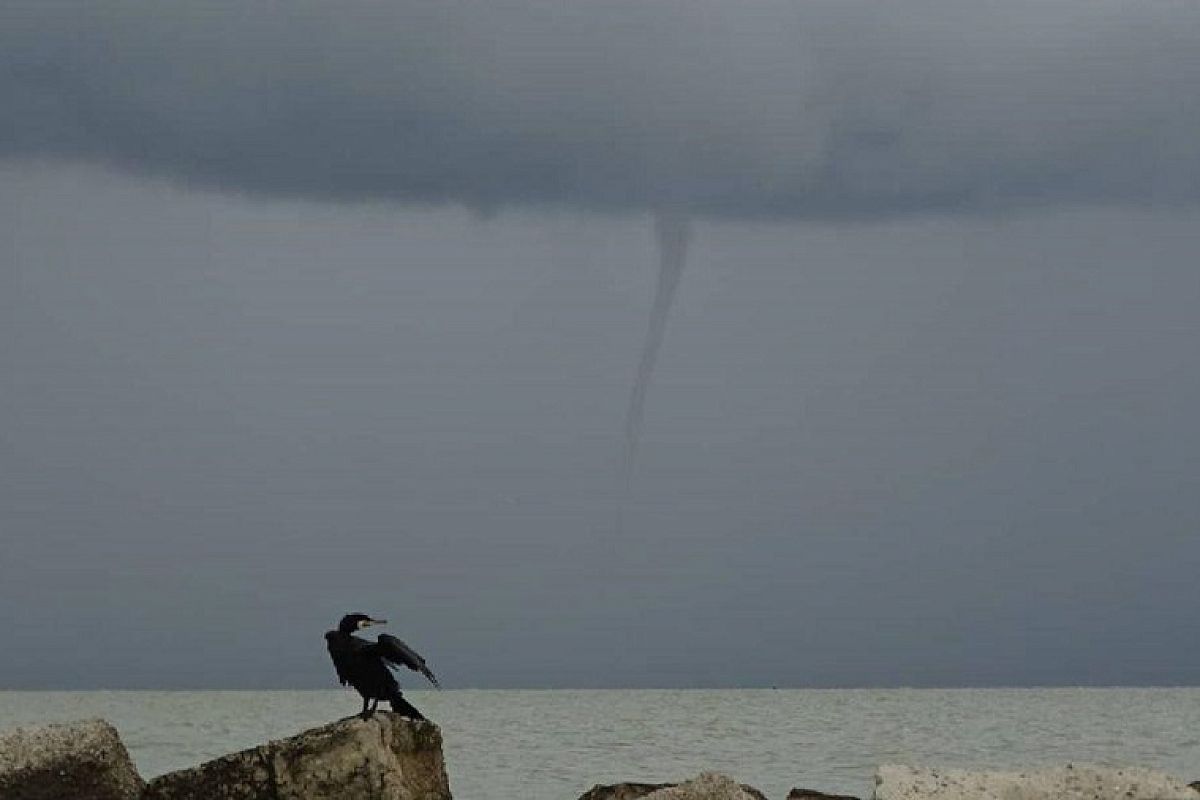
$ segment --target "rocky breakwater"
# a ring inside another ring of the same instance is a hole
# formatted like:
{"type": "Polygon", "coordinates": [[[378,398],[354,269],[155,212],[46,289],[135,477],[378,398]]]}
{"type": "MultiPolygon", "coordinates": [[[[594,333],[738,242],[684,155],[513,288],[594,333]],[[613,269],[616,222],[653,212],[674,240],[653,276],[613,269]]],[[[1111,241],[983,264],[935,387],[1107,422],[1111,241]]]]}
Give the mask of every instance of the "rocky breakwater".
{"type": "MultiPolygon", "coordinates": [[[[1160,772],[1138,767],[1113,767],[1068,764],[1064,766],[1022,771],[979,771],[888,765],[878,768],[873,800],[1200,800],[1200,782],[1189,784],[1160,772]]],[[[721,774],[709,772],[685,783],[628,783],[596,785],[578,800],[765,800],[761,792],[721,774]]],[[[826,793],[809,789],[793,788],[786,800],[858,800],[851,796],[826,793]]]]}
{"type": "Polygon", "coordinates": [[[166,774],[153,780],[146,789],[141,800],[355,800],[451,800],[442,752],[442,737],[437,726],[427,721],[417,721],[380,711],[367,720],[346,719],[287,738],[228,755],[192,768],[166,774]]]}
{"type": "MultiPolygon", "coordinates": [[[[642,783],[598,784],[578,799],[580,800],[767,800],[763,793],[750,785],[738,783],[728,776],[715,772],[704,772],[692,780],[681,783],[642,783]]],[[[829,794],[814,790],[793,788],[789,794],[787,800],[859,800],[851,796],[829,794]]]]}
{"type": "MultiPolygon", "coordinates": [[[[597,784],[577,800],[767,800],[764,794],[753,786],[738,783],[728,776],[714,772],[704,772],[692,780],[682,783],[646,783],[628,782],[616,784],[597,784]]],[[[809,789],[793,788],[786,800],[860,800],[851,796],[831,794],[809,789]]]]}
{"type": "Polygon", "coordinates": [[[0,799],[5,800],[137,800],[144,785],[115,729],[102,719],[15,729],[0,736],[0,799]]]}
{"type": "Polygon", "coordinates": [[[1023,771],[974,771],[891,765],[880,766],[876,774],[874,800],[1198,800],[1200,794],[1186,783],[1163,773],[1143,768],[1067,764],[1063,766],[1023,771]]]}

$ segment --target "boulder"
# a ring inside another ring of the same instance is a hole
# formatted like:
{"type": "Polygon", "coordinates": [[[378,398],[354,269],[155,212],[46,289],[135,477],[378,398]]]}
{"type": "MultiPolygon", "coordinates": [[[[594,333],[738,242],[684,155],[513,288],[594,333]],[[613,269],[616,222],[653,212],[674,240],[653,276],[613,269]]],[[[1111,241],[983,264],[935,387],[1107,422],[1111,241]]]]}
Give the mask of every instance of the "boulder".
{"type": "Polygon", "coordinates": [[[694,779],[676,785],[658,789],[645,796],[646,800],[766,800],[763,794],[756,789],[736,783],[732,778],[716,772],[704,772],[694,779]]]}
{"type": "MultiPolygon", "coordinates": [[[[683,787],[691,787],[699,781],[708,781],[703,786],[710,787],[719,785],[723,787],[733,780],[716,773],[704,773],[695,780],[685,784],[673,783],[644,783],[630,782],[606,785],[598,784],[581,796],[578,800],[638,800],[651,797],[655,800],[678,800],[686,796],[673,794],[659,795],[660,791],[677,789],[683,787]]],[[[760,790],[744,784],[733,784],[746,796],[747,800],[767,800],[760,790]]],[[[711,795],[687,794],[686,798],[701,798],[717,800],[724,800],[726,795],[711,795]]],[[[741,800],[740,796],[735,800],[741,800]]]]}
{"type": "Polygon", "coordinates": [[[892,765],[881,766],[876,773],[875,800],[1193,800],[1197,793],[1185,783],[1160,772],[1142,768],[1067,764],[1063,766],[1018,772],[984,771],[921,768],[892,765]]]}
{"type": "Polygon", "coordinates": [[[799,788],[792,788],[787,796],[787,800],[860,800],[857,797],[844,795],[826,793],[814,790],[799,788]]]}
{"type": "Polygon", "coordinates": [[[0,797],[5,800],[136,800],[144,785],[115,729],[107,722],[96,719],[70,723],[21,728],[0,736],[0,797]]]}
{"type": "Polygon", "coordinates": [[[441,733],[437,726],[427,721],[415,721],[392,713],[378,712],[369,719],[349,718],[278,741],[222,757],[193,768],[169,773],[151,781],[141,800],[451,800],[443,758],[441,733]]]}
{"type": "Polygon", "coordinates": [[[626,782],[615,784],[596,784],[588,791],[580,796],[579,800],[638,800],[660,789],[668,788],[678,785],[674,783],[648,783],[626,782]]]}

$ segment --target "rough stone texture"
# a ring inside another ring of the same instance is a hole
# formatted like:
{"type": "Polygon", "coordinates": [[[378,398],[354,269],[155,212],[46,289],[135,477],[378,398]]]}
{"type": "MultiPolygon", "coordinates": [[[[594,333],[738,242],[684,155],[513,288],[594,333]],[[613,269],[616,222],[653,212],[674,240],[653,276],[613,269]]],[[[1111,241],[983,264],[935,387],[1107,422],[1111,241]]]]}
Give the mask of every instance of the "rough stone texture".
{"type": "MultiPolygon", "coordinates": [[[[624,783],[606,785],[596,784],[578,800],[638,800],[648,797],[661,790],[679,787],[680,783],[649,783],[628,782],[624,783]]],[[[740,789],[754,800],[767,800],[763,793],[751,786],[741,784],[740,789]]],[[[715,773],[705,773],[720,778],[725,778],[715,773]]]]}
{"type": "Polygon", "coordinates": [[[355,717],[301,733],[296,736],[232,754],[193,768],[164,775],[150,782],[141,800],[451,800],[443,758],[441,732],[432,722],[416,721],[387,712],[378,712],[366,722],[355,717]]]}
{"type": "Polygon", "coordinates": [[[1192,800],[1197,793],[1182,781],[1152,770],[1133,767],[1110,767],[1068,764],[1064,766],[1018,772],[947,770],[890,765],[881,766],[876,773],[875,800],[1192,800]]]}
{"type": "Polygon", "coordinates": [[[644,796],[646,800],[766,800],[762,793],[751,787],[740,785],[728,776],[713,772],[700,773],[697,778],[676,785],[658,789],[644,796]]]}
{"type": "MultiPolygon", "coordinates": [[[[627,782],[616,784],[596,784],[587,792],[580,796],[579,800],[639,800],[647,797],[660,790],[680,787],[680,783],[649,783],[627,782]]],[[[761,791],[751,786],[744,784],[740,784],[740,789],[755,800],[768,800],[761,791]]],[[[721,778],[725,778],[715,773],[704,773],[721,778]]]]}
{"type": "Polygon", "coordinates": [[[761,791],[754,787],[747,784],[739,784],[741,790],[755,800],[767,800],[766,796],[761,791]]]}
{"type": "Polygon", "coordinates": [[[77,722],[16,729],[0,737],[0,800],[133,800],[138,797],[144,785],[115,729],[105,721],[96,719],[77,722]]]}
{"type": "Polygon", "coordinates": [[[830,794],[814,790],[799,788],[792,788],[787,796],[787,800],[860,800],[857,797],[837,794],[830,794]]]}
{"type": "Polygon", "coordinates": [[[616,784],[596,784],[588,791],[580,796],[579,800],[638,800],[658,790],[678,785],[673,783],[649,783],[627,782],[616,784]]]}

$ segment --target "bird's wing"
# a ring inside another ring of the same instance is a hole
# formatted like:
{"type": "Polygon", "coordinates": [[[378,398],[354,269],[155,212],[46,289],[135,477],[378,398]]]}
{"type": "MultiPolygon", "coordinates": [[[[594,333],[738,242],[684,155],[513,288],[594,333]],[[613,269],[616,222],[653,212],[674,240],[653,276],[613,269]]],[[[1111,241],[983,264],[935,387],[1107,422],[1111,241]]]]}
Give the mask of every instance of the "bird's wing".
{"type": "Polygon", "coordinates": [[[381,634],[378,638],[378,653],[387,661],[396,665],[401,665],[421,673],[437,688],[441,688],[439,682],[422,657],[414,650],[401,640],[388,634],[381,634]]]}
{"type": "Polygon", "coordinates": [[[344,668],[346,664],[348,654],[345,645],[340,643],[335,635],[326,634],[327,648],[334,665],[340,683],[344,686],[348,685],[349,679],[344,668]]]}

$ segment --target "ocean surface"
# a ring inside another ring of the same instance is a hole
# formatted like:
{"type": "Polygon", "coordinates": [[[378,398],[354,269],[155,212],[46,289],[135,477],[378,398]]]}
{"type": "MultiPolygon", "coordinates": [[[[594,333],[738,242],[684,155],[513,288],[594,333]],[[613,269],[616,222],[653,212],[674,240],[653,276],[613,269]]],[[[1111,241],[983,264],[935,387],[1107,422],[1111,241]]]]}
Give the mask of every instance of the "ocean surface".
{"type": "MultiPolygon", "coordinates": [[[[410,691],[405,695],[443,728],[451,788],[457,800],[573,800],[596,782],[677,780],[713,768],[762,789],[771,800],[783,800],[792,785],[870,797],[874,766],[889,762],[999,768],[1073,761],[1157,767],[1190,781],[1200,779],[1200,689],[1090,689],[880,690],[410,691]]],[[[100,716],[116,724],[143,774],[149,777],[349,715],[358,709],[357,695],[339,691],[304,692],[0,692],[0,727],[100,716]]]]}

